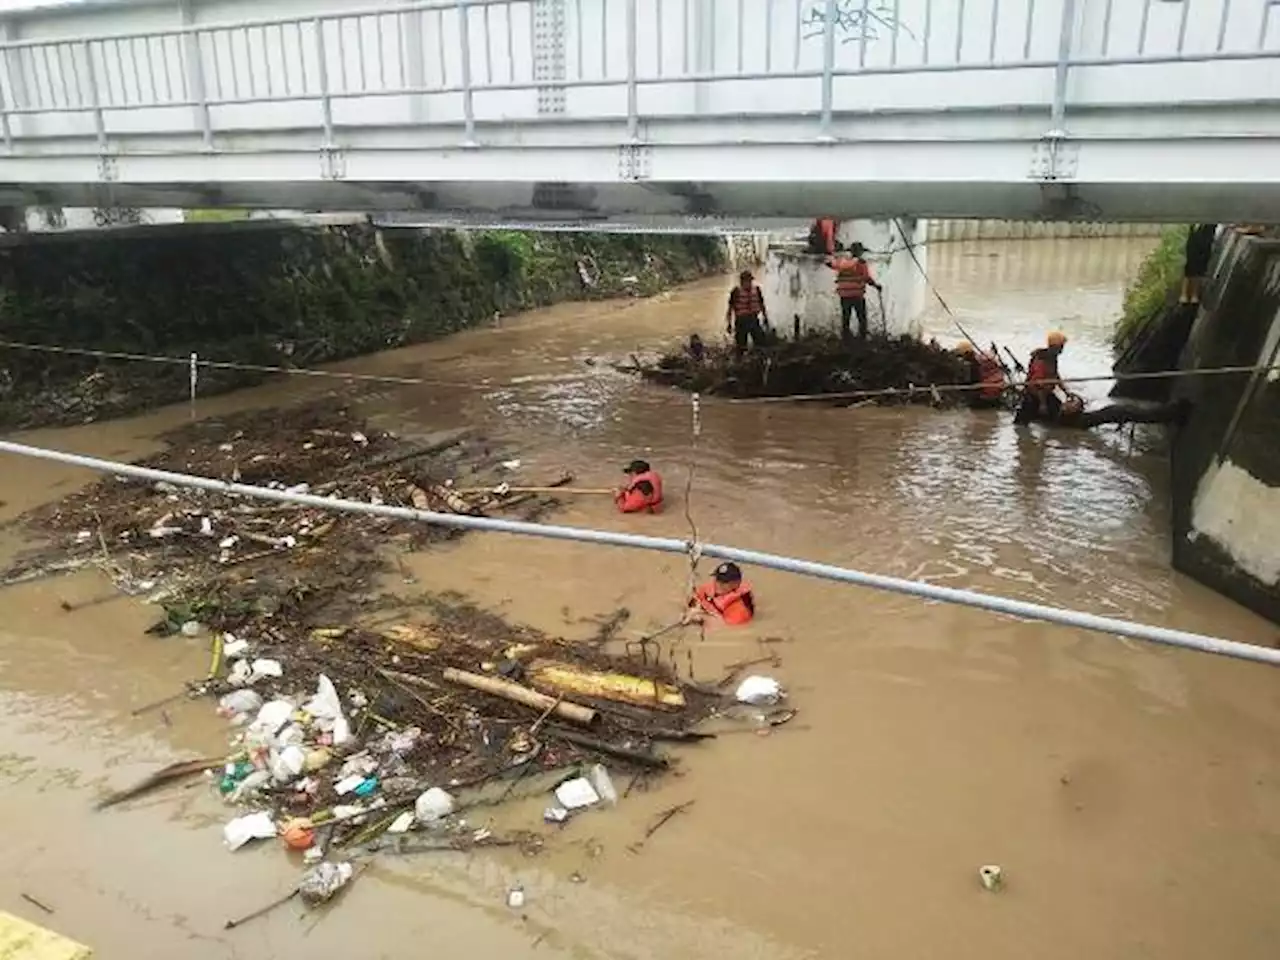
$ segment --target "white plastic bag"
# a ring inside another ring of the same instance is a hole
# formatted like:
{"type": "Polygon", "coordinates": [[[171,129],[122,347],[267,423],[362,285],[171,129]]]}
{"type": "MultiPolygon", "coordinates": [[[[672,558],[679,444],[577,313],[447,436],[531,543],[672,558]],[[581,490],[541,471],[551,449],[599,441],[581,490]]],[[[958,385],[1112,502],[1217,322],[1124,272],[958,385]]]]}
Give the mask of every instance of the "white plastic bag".
{"type": "Polygon", "coordinates": [[[262,707],[263,703],[262,697],[253,690],[242,689],[233,691],[220,698],[219,703],[219,712],[225,716],[230,717],[240,714],[254,713],[262,707]]]}
{"type": "Polygon", "coordinates": [[[303,771],[306,761],[306,751],[297,745],[289,745],[277,752],[272,752],[269,765],[272,777],[279,783],[287,783],[297,778],[303,771]]]}
{"type": "Polygon", "coordinates": [[[331,732],[333,744],[338,747],[350,741],[351,733],[349,724],[342,710],[341,701],[331,680],[325,675],[321,674],[318,679],[317,693],[303,708],[318,720],[317,725],[320,729],[331,732]]]}
{"type": "Polygon", "coordinates": [[[252,661],[251,668],[253,680],[270,677],[279,679],[283,674],[283,665],[277,660],[265,658],[259,658],[252,661]]]}
{"type": "Polygon", "coordinates": [[[224,842],[230,851],[237,850],[253,839],[268,839],[276,836],[276,826],[269,812],[262,811],[236,818],[224,825],[224,842]]]}
{"type": "Polygon", "coordinates": [[[735,697],[739,702],[755,706],[773,706],[786,696],[778,681],[770,677],[758,675],[752,675],[742,680],[735,693],[735,697]]]}
{"type": "Polygon", "coordinates": [[[425,823],[431,823],[451,814],[454,809],[454,798],[446,791],[437,787],[432,787],[420,795],[415,802],[415,814],[418,821],[425,823]]]}

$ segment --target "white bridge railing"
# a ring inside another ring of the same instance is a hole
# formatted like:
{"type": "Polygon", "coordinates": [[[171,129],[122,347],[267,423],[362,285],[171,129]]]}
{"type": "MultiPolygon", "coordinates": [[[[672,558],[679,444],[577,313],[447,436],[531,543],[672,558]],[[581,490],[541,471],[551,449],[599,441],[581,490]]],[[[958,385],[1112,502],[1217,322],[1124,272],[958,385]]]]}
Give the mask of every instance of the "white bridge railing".
{"type": "Polygon", "coordinates": [[[1033,107],[1044,110],[1046,131],[1059,128],[1068,109],[1151,103],[1245,102],[1274,97],[1280,72],[1280,3],[1275,0],[436,0],[354,10],[329,9],[319,0],[307,15],[229,22],[243,7],[229,0],[163,4],[77,5],[0,15],[0,128],[10,153],[26,153],[29,141],[91,137],[104,152],[110,139],[185,132],[212,149],[223,132],[314,129],[331,145],[337,128],[456,124],[460,142],[476,142],[478,126],[546,119],[615,121],[641,141],[648,119],[779,115],[811,117],[814,138],[831,135],[833,115],[862,112],[1033,107]]]}

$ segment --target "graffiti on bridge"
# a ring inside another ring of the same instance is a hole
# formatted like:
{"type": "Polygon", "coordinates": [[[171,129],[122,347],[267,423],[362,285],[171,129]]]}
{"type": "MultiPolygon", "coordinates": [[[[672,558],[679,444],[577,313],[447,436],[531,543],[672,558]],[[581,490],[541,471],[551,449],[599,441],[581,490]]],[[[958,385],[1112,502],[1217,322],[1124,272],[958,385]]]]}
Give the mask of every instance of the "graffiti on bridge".
{"type": "MultiPolygon", "coordinates": [[[[834,7],[834,28],[841,43],[860,42],[874,42],[886,34],[902,33],[914,40],[916,35],[895,14],[894,9],[885,3],[872,4],[865,0],[836,0],[834,7]]],[[[801,26],[809,31],[803,35],[806,40],[824,35],[827,21],[825,4],[815,4],[801,21],[801,26]]]]}

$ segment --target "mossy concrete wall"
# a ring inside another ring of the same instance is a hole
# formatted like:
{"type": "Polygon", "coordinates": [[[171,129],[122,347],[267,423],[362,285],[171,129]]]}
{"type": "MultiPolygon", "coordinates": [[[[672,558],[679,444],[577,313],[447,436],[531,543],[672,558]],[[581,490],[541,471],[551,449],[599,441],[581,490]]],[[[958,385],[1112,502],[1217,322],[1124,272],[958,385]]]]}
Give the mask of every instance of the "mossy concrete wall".
{"type": "MultiPolygon", "coordinates": [[[[724,268],[725,246],[717,237],[699,236],[520,233],[508,231],[456,232],[350,224],[314,226],[250,222],[11,237],[0,243],[0,340],[182,358],[193,352],[210,359],[267,365],[310,366],[440,337],[505,314],[562,301],[649,294],[724,268]]],[[[183,399],[189,390],[185,366],[96,359],[0,348],[0,427],[80,422],[183,399]]],[[[261,381],[264,374],[237,370],[203,370],[203,394],[261,381]]]]}
{"type": "MultiPolygon", "coordinates": [[[[1172,450],[1173,508],[1173,558],[1175,567],[1275,621],[1280,622],[1280,376],[1275,370],[1243,375],[1187,377],[1179,381],[1174,394],[1193,401],[1191,418],[1175,439],[1172,450]]],[[[1280,361],[1280,242],[1230,233],[1220,242],[1206,299],[1183,355],[1183,367],[1273,366],[1280,361]]]]}

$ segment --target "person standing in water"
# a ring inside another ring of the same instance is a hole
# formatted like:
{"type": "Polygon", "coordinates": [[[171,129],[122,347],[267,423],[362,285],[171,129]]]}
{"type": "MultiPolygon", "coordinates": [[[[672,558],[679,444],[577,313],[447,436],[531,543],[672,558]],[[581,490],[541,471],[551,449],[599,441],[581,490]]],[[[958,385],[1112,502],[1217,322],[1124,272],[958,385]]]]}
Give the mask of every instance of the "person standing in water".
{"type": "Polygon", "coordinates": [[[768,323],[767,309],[761,289],[754,282],[753,274],[749,269],[740,272],[739,283],[729,294],[726,315],[726,329],[734,338],[736,348],[740,353],[747,348],[748,340],[754,349],[765,344],[764,324],[768,323]]]}

